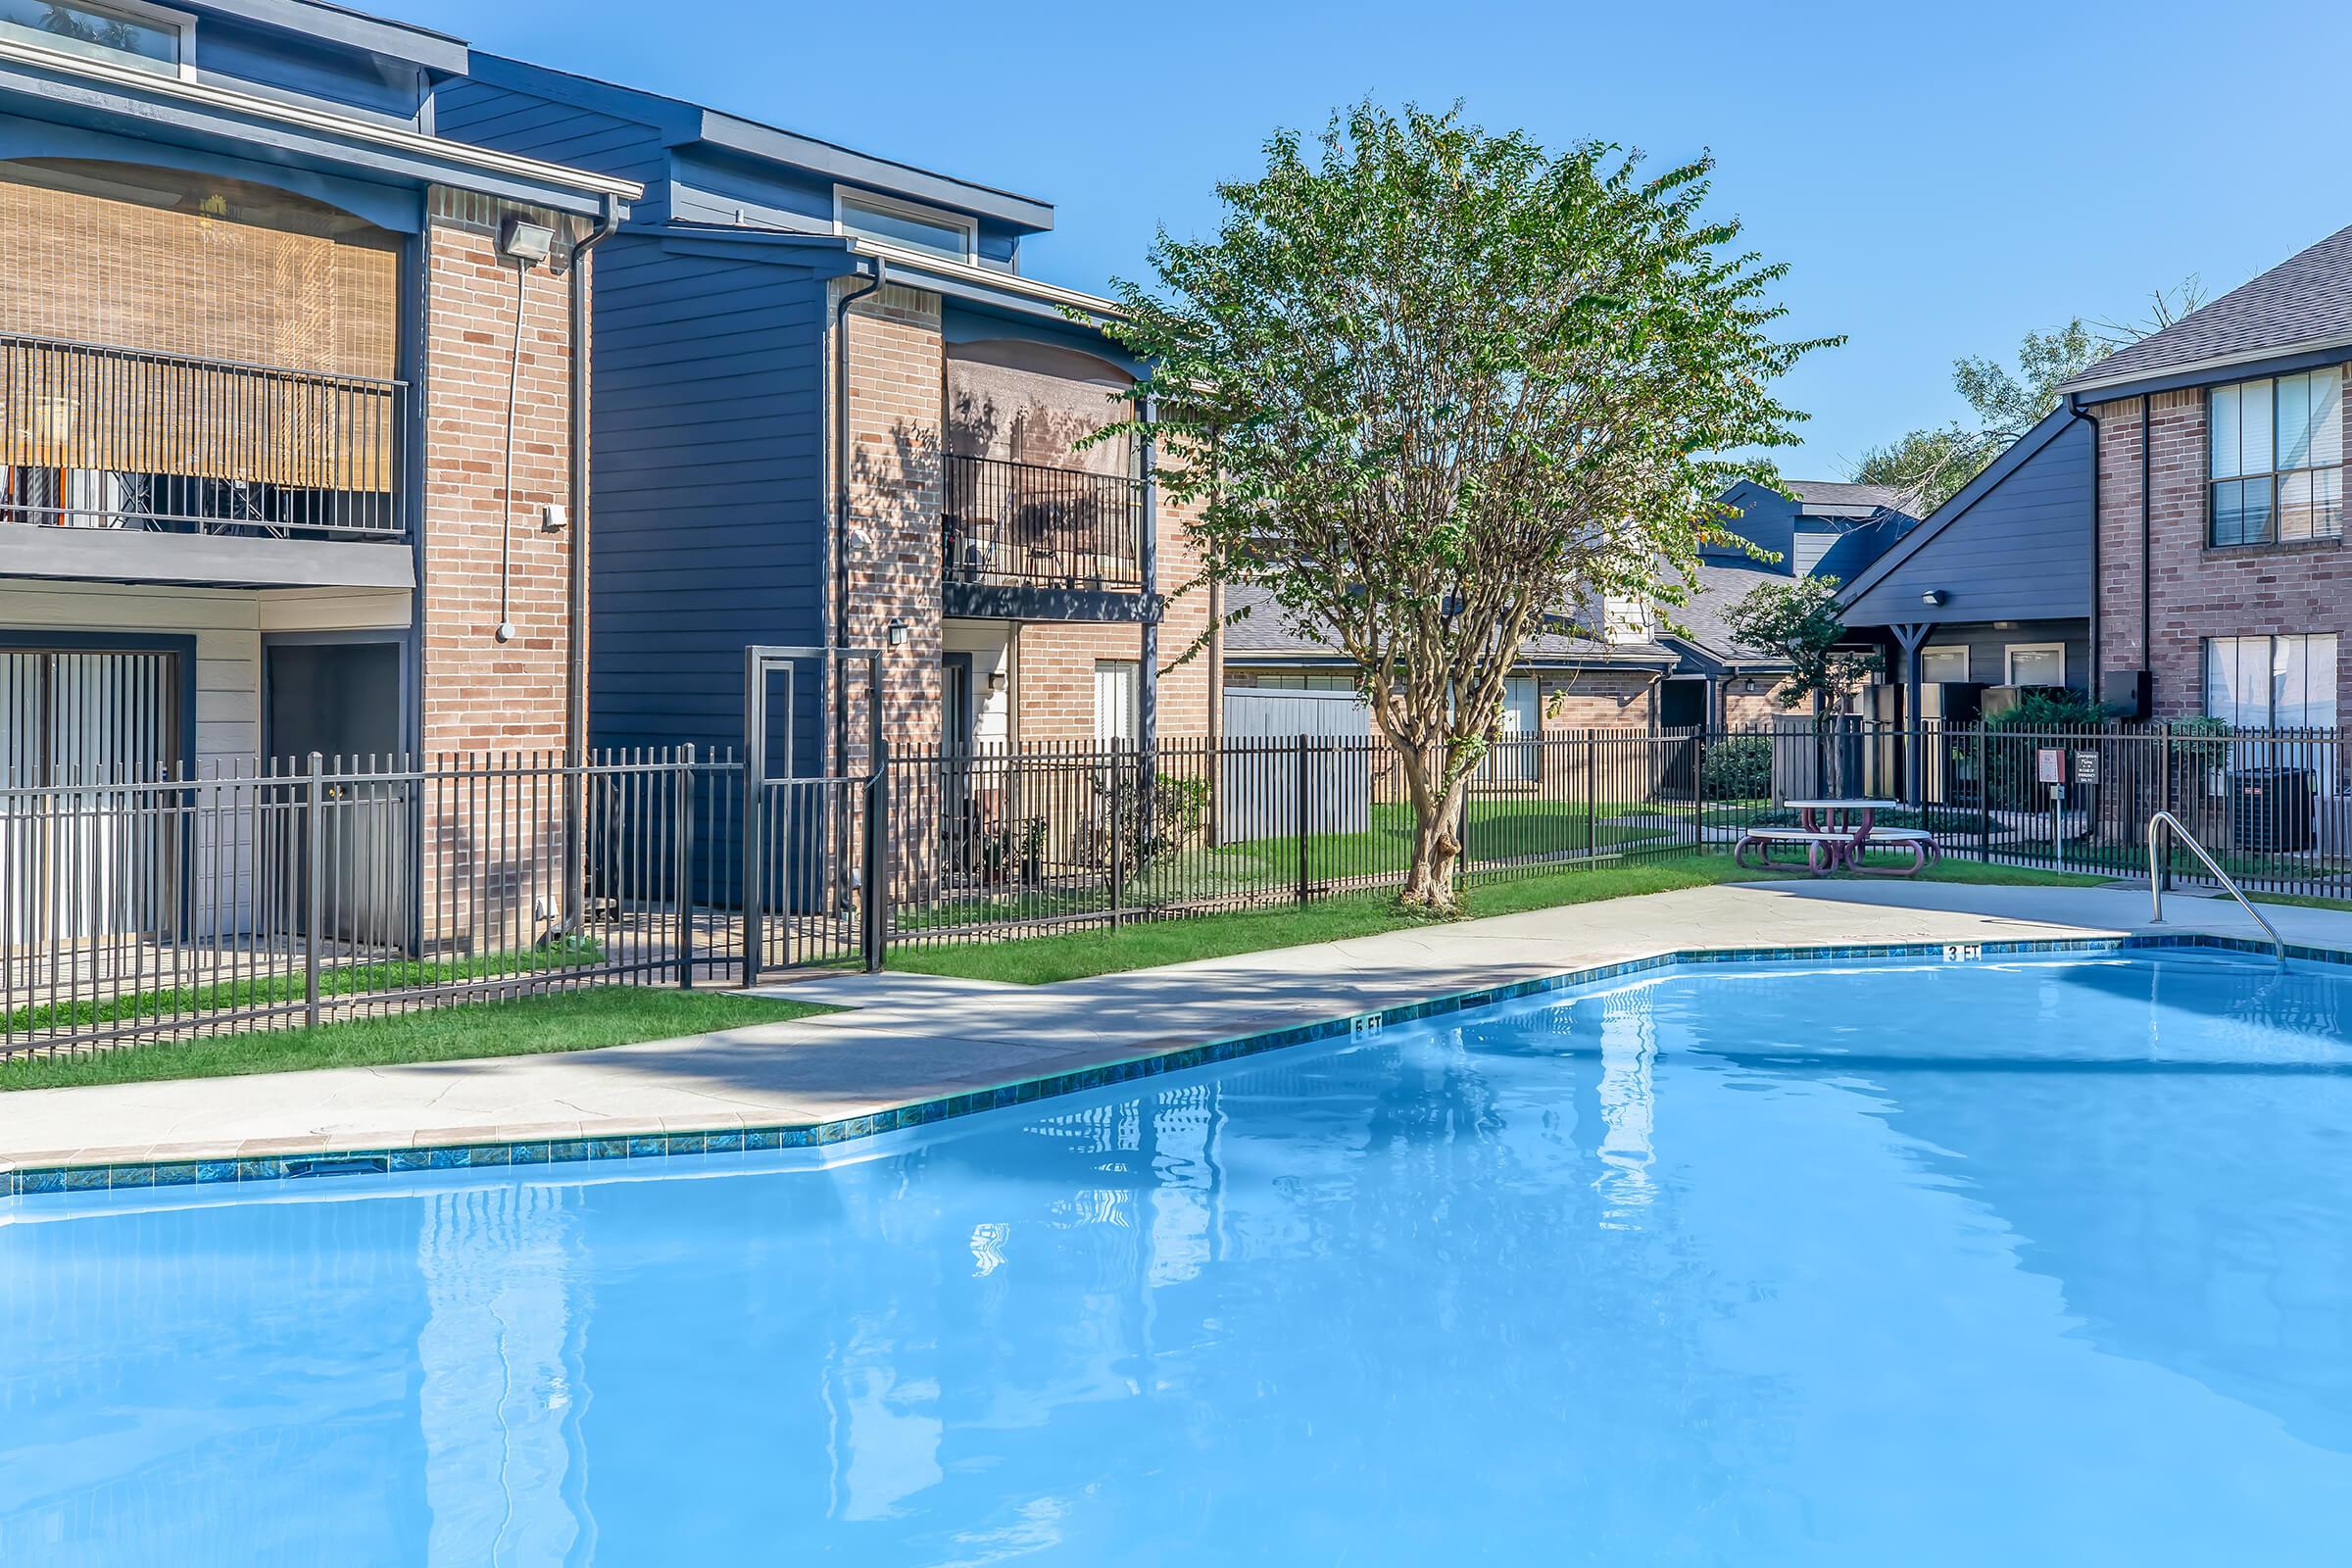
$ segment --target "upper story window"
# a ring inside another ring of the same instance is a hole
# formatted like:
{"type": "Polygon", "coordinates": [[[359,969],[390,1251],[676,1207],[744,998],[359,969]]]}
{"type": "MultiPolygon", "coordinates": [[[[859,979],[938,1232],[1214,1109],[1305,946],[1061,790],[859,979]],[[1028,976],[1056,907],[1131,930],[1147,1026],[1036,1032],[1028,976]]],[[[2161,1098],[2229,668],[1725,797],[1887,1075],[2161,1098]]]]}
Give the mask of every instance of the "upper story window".
{"type": "Polygon", "coordinates": [[[80,0],[0,0],[0,37],[63,53],[175,76],[187,75],[192,70],[193,19],[181,13],[137,3],[97,5],[80,0]]]}
{"type": "Polygon", "coordinates": [[[2342,371],[2332,368],[2303,374],[2261,379],[2216,388],[2209,395],[2210,468],[2209,542],[2218,547],[2340,537],[2342,530],[2343,493],[2342,371]]]}
{"type": "MultiPolygon", "coordinates": [[[[976,221],[956,215],[891,198],[837,187],[835,199],[837,231],[959,262],[970,262],[976,247],[976,221]]],[[[2,5],[16,0],[0,0],[2,5]]]]}

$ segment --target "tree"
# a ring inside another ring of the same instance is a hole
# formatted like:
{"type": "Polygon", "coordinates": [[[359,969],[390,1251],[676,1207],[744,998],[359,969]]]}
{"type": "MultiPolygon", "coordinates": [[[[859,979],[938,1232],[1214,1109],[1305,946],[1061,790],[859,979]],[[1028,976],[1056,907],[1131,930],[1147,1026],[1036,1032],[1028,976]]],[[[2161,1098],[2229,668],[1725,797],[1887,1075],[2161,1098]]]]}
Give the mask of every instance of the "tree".
{"type": "Polygon", "coordinates": [[[1817,699],[1826,710],[1842,709],[1848,696],[1880,672],[1882,662],[1877,652],[1839,648],[1845,632],[1837,602],[1838,581],[1832,577],[1808,576],[1759,584],[1726,612],[1726,624],[1740,644],[1788,662],[1793,667],[1790,676],[1775,692],[1775,702],[1790,710],[1817,699]]]}
{"type": "Polygon", "coordinates": [[[1501,725],[1505,677],[1524,639],[1565,607],[1588,611],[1604,596],[1679,599],[1700,542],[1725,516],[1715,498],[1738,476],[1777,482],[1768,462],[1723,456],[1788,444],[1797,415],[1775,399],[1771,383],[1815,343],[1777,341],[1768,290],[1784,271],[1733,247],[1739,225],[1705,218],[1710,159],[1643,174],[1639,156],[1593,141],[1551,155],[1522,134],[1489,134],[1451,112],[1387,111],[1365,102],[1334,118],[1312,152],[1294,131],[1272,137],[1262,177],[1218,187],[1223,214],[1214,239],[1180,243],[1162,230],[1150,254],[1155,283],[1117,282],[1125,318],[1108,329],[1152,368],[1127,419],[1101,435],[1149,434],[1165,495],[1198,509],[1193,530],[1209,572],[1264,587],[1292,628],[1338,646],[1354,662],[1378,731],[1395,749],[1415,821],[1405,902],[1451,910],[1464,785],[1501,725]]]}
{"type": "Polygon", "coordinates": [[[2132,320],[2076,318],[2053,330],[2026,332],[2021,342],[2016,371],[1992,359],[1969,355],[1954,362],[1953,386],[1973,412],[1973,419],[1913,431],[1886,446],[1868,450],[1852,471],[1856,482],[1886,485],[1909,493],[1922,514],[1942,504],[2059,405],[2059,388],[2110,353],[2172,323],[2203,304],[2201,281],[2192,274],[2174,290],[2153,290],[2148,314],[2132,320]]]}

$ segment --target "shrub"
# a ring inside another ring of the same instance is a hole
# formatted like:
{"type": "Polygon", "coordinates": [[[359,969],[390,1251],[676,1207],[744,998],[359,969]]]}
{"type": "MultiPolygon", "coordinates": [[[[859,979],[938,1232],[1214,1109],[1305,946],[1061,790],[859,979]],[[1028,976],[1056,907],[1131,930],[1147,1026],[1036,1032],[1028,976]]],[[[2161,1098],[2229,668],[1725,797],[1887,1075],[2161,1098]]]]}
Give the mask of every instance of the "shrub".
{"type": "Polygon", "coordinates": [[[1760,735],[1743,735],[1721,740],[1706,748],[1700,782],[1704,799],[1712,801],[1739,801],[1764,799],[1770,796],[1773,755],[1771,739],[1760,735]]]}

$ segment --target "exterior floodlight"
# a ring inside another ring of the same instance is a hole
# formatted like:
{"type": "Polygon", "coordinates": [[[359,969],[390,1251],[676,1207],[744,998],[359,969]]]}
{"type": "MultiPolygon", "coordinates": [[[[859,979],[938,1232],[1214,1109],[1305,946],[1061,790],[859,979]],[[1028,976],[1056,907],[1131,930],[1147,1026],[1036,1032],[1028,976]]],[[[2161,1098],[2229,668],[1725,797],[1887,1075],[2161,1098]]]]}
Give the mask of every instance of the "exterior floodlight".
{"type": "Polygon", "coordinates": [[[526,265],[534,265],[546,262],[551,254],[554,232],[552,228],[517,218],[509,218],[503,225],[499,243],[500,253],[510,260],[526,265]]]}
{"type": "Polygon", "coordinates": [[[1922,603],[1931,607],[1940,607],[1946,602],[1946,596],[1943,590],[1937,589],[1931,589],[1922,594],[1922,603]]]}

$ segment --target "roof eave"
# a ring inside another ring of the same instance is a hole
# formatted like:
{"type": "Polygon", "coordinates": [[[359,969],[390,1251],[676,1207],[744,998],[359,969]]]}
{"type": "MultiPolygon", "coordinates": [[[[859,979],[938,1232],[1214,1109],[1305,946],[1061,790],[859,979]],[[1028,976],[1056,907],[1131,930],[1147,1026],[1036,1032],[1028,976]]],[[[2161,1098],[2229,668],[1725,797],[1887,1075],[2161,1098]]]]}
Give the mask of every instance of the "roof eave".
{"type": "Polygon", "coordinates": [[[2226,355],[2144,367],[2112,375],[2089,375],[2059,385],[2058,392],[2079,402],[2101,401],[2086,395],[2104,392],[2112,396],[2131,393],[2149,383],[2176,378],[2194,378],[2239,367],[2260,365],[2304,354],[2322,354],[2339,351],[2352,352],[2352,335],[2337,333],[2226,355]]]}
{"type": "MultiPolygon", "coordinates": [[[[641,198],[644,188],[636,182],[454,141],[396,126],[281,102],[213,84],[72,57],[0,38],[0,65],[24,70],[37,81],[54,82],[47,90],[22,89],[49,101],[66,96],[56,88],[80,89],[87,110],[153,121],[152,105],[165,104],[256,122],[270,126],[398,154],[448,168],[447,183],[465,185],[466,172],[596,199],[573,204],[588,212],[607,199],[625,204],[641,198]]],[[[234,128],[222,124],[213,134],[234,128]]]]}

